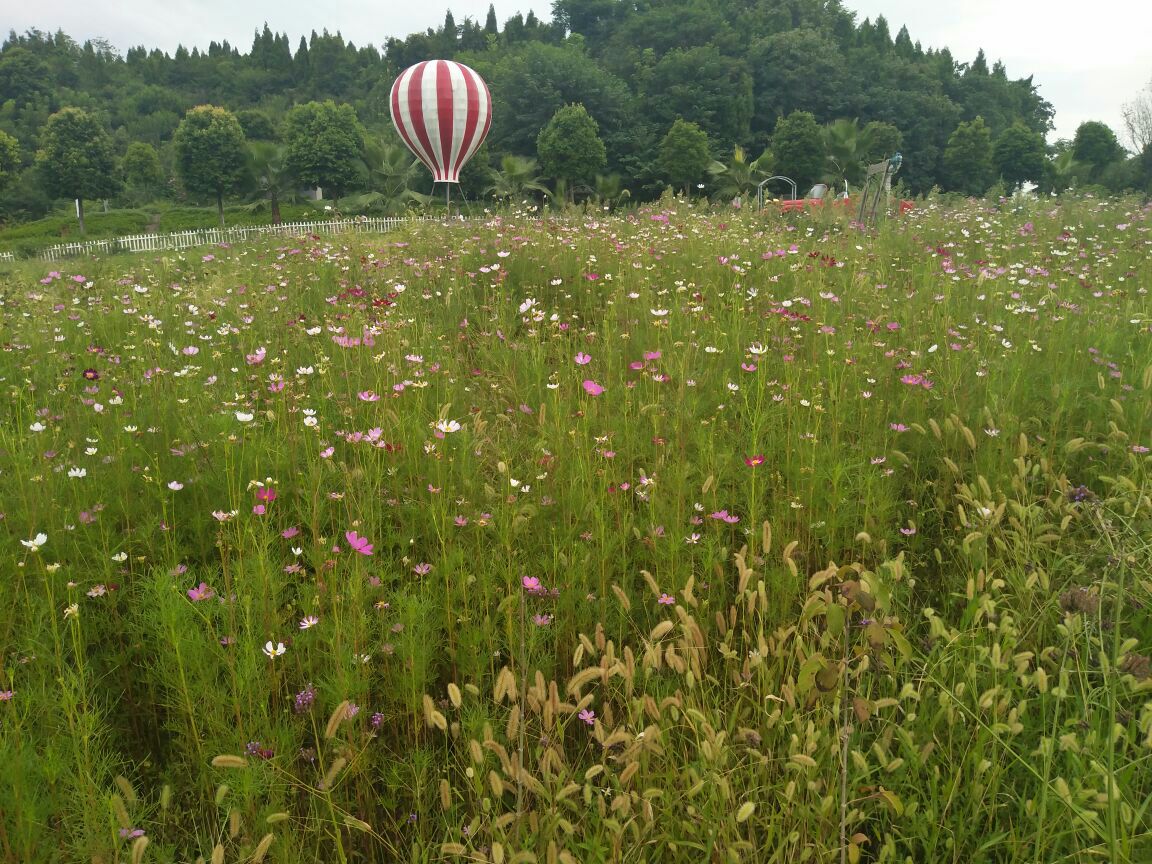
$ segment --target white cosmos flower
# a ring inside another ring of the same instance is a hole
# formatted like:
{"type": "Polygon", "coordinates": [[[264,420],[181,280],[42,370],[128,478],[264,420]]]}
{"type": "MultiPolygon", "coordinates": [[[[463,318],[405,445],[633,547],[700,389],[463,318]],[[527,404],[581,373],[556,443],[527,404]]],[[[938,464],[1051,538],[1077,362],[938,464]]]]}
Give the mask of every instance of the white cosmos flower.
{"type": "Polygon", "coordinates": [[[37,421],[30,425],[29,430],[35,432],[39,432],[43,431],[46,427],[42,422],[37,421]]]}
{"type": "Polygon", "coordinates": [[[248,412],[236,411],[235,413],[236,419],[240,422],[244,423],[251,422],[254,418],[254,414],[248,412]]]}
{"type": "Polygon", "coordinates": [[[759,356],[765,354],[768,349],[761,343],[757,342],[748,346],[747,350],[750,354],[759,356]]]}
{"type": "Polygon", "coordinates": [[[33,551],[38,551],[48,539],[46,534],[42,532],[38,532],[31,540],[20,540],[21,544],[33,551]]]}
{"type": "Polygon", "coordinates": [[[87,472],[85,468],[79,467],[72,467],[68,472],[68,476],[72,478],[82,478],[86,476],[87,472]]]}
{"type": "Polygon", "coordinates": [[[442,433],[453,433],[458,431],[462,428],[460,422],[453,420],[440,420],[435,424],[435,428],[442,433]]]}
{"type": "Polygon", "coordinates": [[[269,640],[263,648],[263,652],[271,659],[286,653],[286,649],[283,642],[279,642],[274,645],[272,641],[269,640]]]}

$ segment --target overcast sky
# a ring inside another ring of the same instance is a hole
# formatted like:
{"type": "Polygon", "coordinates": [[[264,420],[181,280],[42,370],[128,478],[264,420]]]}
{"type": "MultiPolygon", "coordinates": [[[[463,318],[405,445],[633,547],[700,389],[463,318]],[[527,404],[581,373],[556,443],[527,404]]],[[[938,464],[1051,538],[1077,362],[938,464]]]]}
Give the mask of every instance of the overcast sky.
{"type": "MultiPolygon", "coordinates": [[[[902,23],[925,48],[948,45],[957,61],[971,61],[982,46],[990,63],[1001,59],[1013,79],[1032,74],[1042,96],[1054,105],[1056,129],[1050,138],[1071,137],[1079,123],[1091,119],[1102,120],[1122,135],[1121,110],[1152,78],[1152,52],[1148,44],[1152,28],[1152,0],[1097,0],[1088,4],[1059,0],[844,0],[843,6],[856,12],[859,20],[884,14],[894,37],[902,23]]],[[[483,22],[490,0],[326,0],[166,0],[38,0],[34,2],[0,0],[0,25],[20,31],[30,28],[51,31],[61,29],[79,41],[102,36],[122,51],[137,44],[172,52],[180,42],[188,48],[226,39],[244,52],[250,48],[253,32],[267,22],[275,32],[287,32],[293,45],[313,30],[338,31],[358,45],[383,43],[386,38],[440,26],[449,7],[458,23],[468,16],[483,22]]],[[[543,21],[550,18],[551,0],[494,0],[499,23],[517,12],[534,11],[543,21]]]]}

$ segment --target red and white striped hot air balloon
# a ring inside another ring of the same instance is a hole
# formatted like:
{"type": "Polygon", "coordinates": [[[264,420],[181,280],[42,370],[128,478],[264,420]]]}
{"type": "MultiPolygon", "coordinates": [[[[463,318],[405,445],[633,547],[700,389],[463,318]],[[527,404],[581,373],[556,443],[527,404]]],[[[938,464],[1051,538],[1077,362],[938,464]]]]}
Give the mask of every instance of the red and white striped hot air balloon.
{"type": "Polygon", "coordinates": [[[491,126],[491,96],[483,79],[471,67],[452,61],[432,60],[415,64],[404,71],[393,84],[390,97],[392,120],[405,144],[433,174],[434,182],[458,183],[462,167],[481,145],[491,126]]]}

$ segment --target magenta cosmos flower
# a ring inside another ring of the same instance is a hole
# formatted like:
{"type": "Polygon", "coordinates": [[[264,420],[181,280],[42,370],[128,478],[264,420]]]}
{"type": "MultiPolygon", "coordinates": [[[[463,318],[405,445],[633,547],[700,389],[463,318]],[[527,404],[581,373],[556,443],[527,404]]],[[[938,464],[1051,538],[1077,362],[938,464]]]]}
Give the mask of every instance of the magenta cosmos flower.
{"type": "Polygon", "coordinates": [[[368,556],[372,555],[374,548],[367,538],[359,536],[355,531],[348,531],[345,535],[347,541],[351,549],[363,555],[368,556]]]}
{"type": "Polygon", "coordinates": [[[209,599],[215,596],[214,590],[203,581],[197,586],[186,591],[187,595],[192,602],[197,602],[209,599]]]}

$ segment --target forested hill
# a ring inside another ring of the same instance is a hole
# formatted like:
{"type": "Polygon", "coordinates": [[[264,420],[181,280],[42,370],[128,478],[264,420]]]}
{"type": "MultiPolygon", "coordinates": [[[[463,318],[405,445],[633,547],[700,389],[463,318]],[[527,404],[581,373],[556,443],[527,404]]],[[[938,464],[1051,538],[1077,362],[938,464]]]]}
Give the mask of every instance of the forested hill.
{"type": "MultiPolygon", "coordinates": [[[[835,0],[555,0],[551,23],[518,14],[500,24],[491,8],[485,21],[446,17],[443,26],[377,46],[359,45],[327,31],[304,38],[258,29],[250,47],[213,42],[206,51],[178,49],[172,56],[155,49],[76,42],[65,33],[11,33],[0,51],[0,129],[17,139],[24,168],[31,165],[47,117],[67,105],[95,114],[111,133],[115,151],[122,156],[133,141],[153,145],[167,167],[172,136],[187,109],[203,104],[223,106],[237,115],[248,139],[277,139],[280,120],[293,105],[323,99],[352,105],[369,139],[390,135],[387,96],[394,77],[409,64],[429,58],[455,59],[474,67],[488,82],[495,102],[495,118],[485,156],[495,166],[506,153],[535,157],[538,132],[565,103],[582,103],[596,122],[607,153],[607,169],[638,193],[660,187],[659,146],[677,117],[696,122],[707,134],[712,156],[730,159],[735,144],[758,156],[770,144],[778,119],[798,110],[810,112],[821,126],[843,119],[875,124],[886,144],[897,143],[908,157],[901,178],[915,192],[934,186],[957,188],[964,178],[951,175],[944,153],[957,127],[980,116],[992,142],[1015,125],[1041,135],[1049,129],[1053,107],[1039,96],[1031,77],[1013,78],[1000,63],[989,64],[982,53],[961,63],[945,48],[924,48],[902,27],[894,36],[884,18],[861,21],[835,0]]],[[[9,193],[27,197],[36,194],[26,181],[9,193]]]]}

